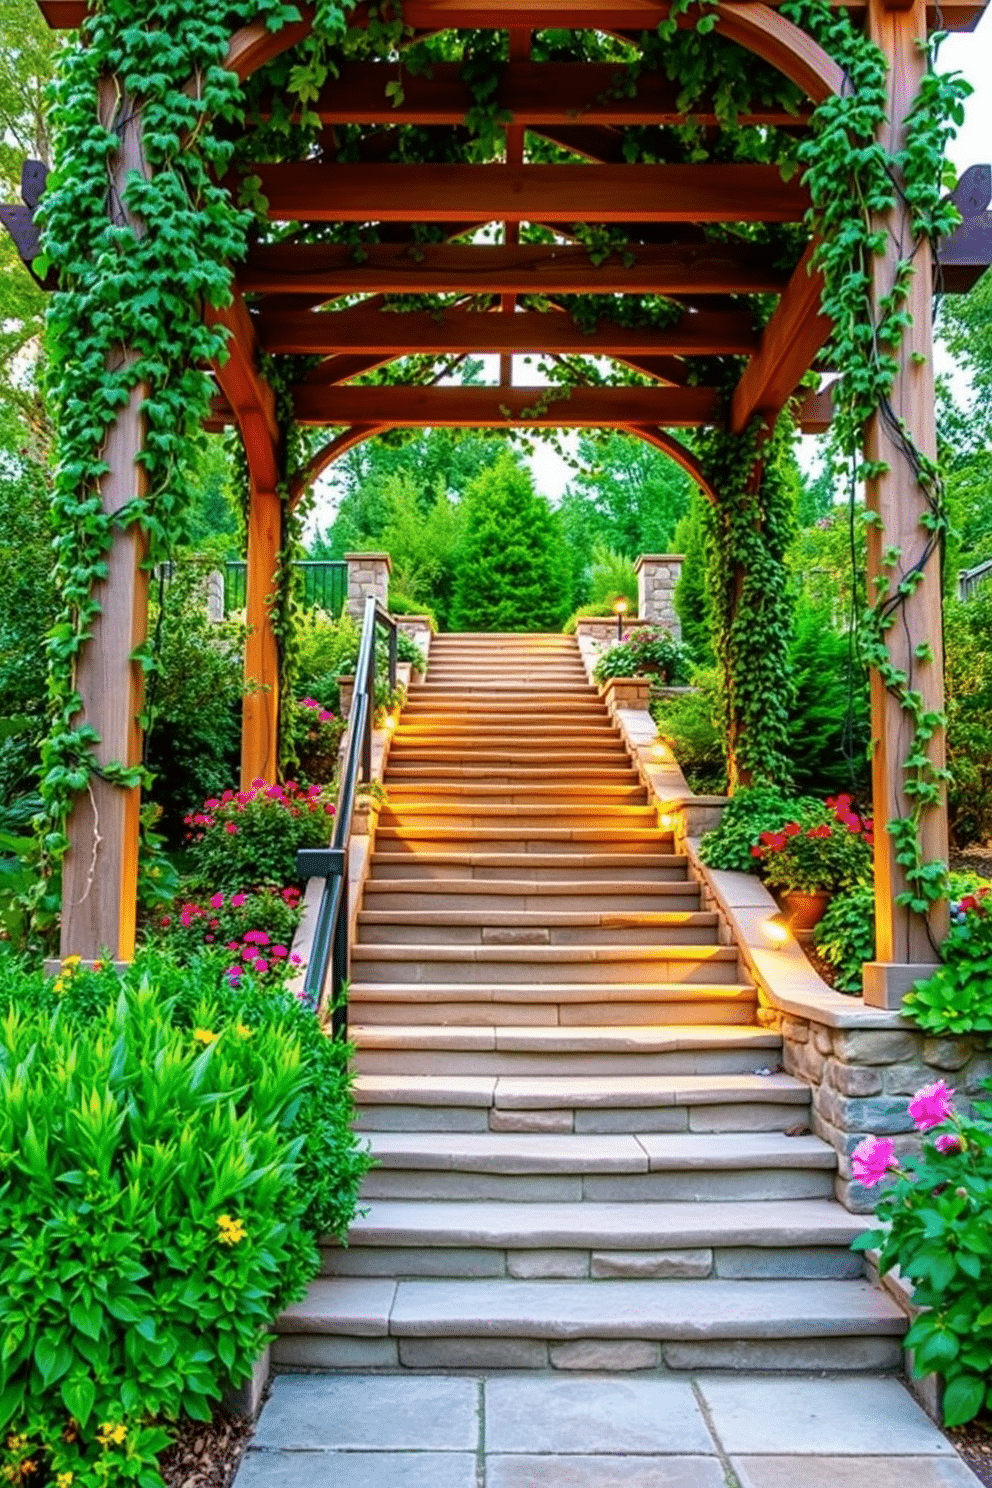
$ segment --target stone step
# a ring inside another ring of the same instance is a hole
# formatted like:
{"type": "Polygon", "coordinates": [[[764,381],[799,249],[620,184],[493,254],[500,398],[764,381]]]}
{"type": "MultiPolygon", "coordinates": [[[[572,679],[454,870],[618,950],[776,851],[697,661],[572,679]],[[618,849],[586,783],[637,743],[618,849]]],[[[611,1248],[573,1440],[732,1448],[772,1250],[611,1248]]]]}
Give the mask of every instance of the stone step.
{"type": "Polygon", "coordinates": [[[906,1317],[890,1298],[864,1281],[609,1280],[535,1281],[508,1279],[460,1280],[321,1278],[312,1283],[306,1299],[287,1309],[277,1322],[273,1361],[298,1367],[431,1368],[495,1368],[690,1369],[721,1368],[874,1370],[899,1367],[906,1317]]]}
{"type": "MultiPolygon", "coordinates": [[[[468,748],[454,748],[446,744],[417,743],[409,741],[392,744],[386,780],[387,786],[393,770],[400,763],[412,766],[423,764],[444,768],[454,765],[468,768],[506,770],[508,765],[508,754],[492,742],[468,748]]],[[[545,748],[537,744],[514,747],[512,754],[512,768],[547,767],[560,754],[576,770],[630,768],[628,755],[620,739],[608,738],[595,748],[588,747],[563,749],[559,743],[550,743],[545,748]]]]}
{"type": "Polygon", "coordinates": [[[388,983],[355,983],[350,984],[349,1003],[354,1021],[363,1024],[408,1024],[443,1026],[485,1025],[493,1027],[569,1028],[610,1025],[616,1027],[752,1026],[756,1002],[755,988],[741,984],[615,984],[602,993],[593,985],[544,984],[471,985],[388,983]]]}
{"type": "Polygon", "coordinates": [[[539,782],[496,783],[481,780],[471,781],[397,779],[390,770],[387,791],[391,807],[405,810],[410,806],[426,807],[445,804],[445,809],[459,805],[464,809],[494,805],[598,805],[608,809],[615,805],[644,805],[648,794],[632,771],[624,783],[594,781],[554,783],[550,780],[539,782]]]}
{"type": "Polygon", "coordinates": [[[687,883],[687,861],[685,856],[669,852],[639,853],[482,852],[436,848],[413,855],[406,851],[386,850],[380,845],[370,860],[373,877],[380,881],[402,879],[431,879],[438,882],[467,877],[490,883],[503,883],[526,876],[550,883],[578,884],[591,881],[624,884],[631,880],[687,883]]]}
{"type": "Polygon", "coordinates": [[[658,810],[653,805],[577,799],[570,793],[566,801],[541,802],[532,799],[519,803],[508,802],[503,798],[488,798],[480,802],[470,798],[448,800],[389,798],[380,813],[379,826],[393,825],[410,826],[459,824],[485,827],[506,824],[517,826],[543,825],[564,826],[574,819],[583,825],[588,821],[657,828],[658,810]]]}
{"type": "Polygon", "coordinates": [[[735,947],[715,945],[680,945],[560,946],[526,945],[449,946],[410,943],[402,946],[357,944],[352,949],[352,963],[355,979],[367,981],[450,983],[454,986],[473,983],[568,982],[602,985],[635,981],[647,982],[738,981],[738,953],[735,947]]]}
{"type": "Polygon", "coordinates": [[[489,784],[494,788],[514,784],[561,782],[564,787],[578,791],[587,786],[593,788],[601,783],[622,785],[637,781],[637,774],[630,765],[578,766],[569,764],[555,765],[515,765],[505,760],[495,768],[474,764],[449,764],[409,763],[390,757],[387,776],[390,791],[397,784],[442,781],[489,784]]]}
{"type": "Polygon", "coordinates": [[[608,716],[602,703],[594,699],[538,699],[523,701],[471,694],[462,699],[420,697],[407,702],[402,713],[403,723],[422,723],[440,728],[446,728],[463,720],[491,720],[501,725],[514,722],[524,723],[543,718],[546,724],[549,710],[553,708],[556,722],[563,725],[573,722],[580,724],[587,720],[600,721],[608,716]]]}
{"type": "Polygon", "coordinates": [[[627,1026],[610,1024],[537,1028],[527,1025],[460,1025],[452,1028],[429,1024],[363,1024],[354,1020],[349,1033],[356,1046],[354,1068],[362,1074],[481,1074],[533,1076],[593,1076],[667,1074],[727,1074],[765,1072],[780,1065],[781,1041],[778,1035],[750,1026],[651,1025],[627,1026]]]}
{"type": "Polygon", "coordinates": [[[542,882],[535,880],[508,881],[497,886],[471,878],[452,879],[440,884],[429,878],[396,881],[374,877],[366,881],[363,901],[367,910],[402,910],[423,912],[425,917],[446,911],[456,899],[464,901],[461,908],[519,915],[530,912],[583,912],[592,908],[601,913],[669,910],[674,911],[697,911],[701,889],[696,882],[677,883],[644,881],[630,881],[623,885],[595,880],[585,883],[542,882]]]}
{"type": "Polygon", "coordinates": [[[806,1124],[810,1098],[809,1086],[784,1074],[731,1073],[690,1075],[532,1076],[452,1075],[357,1075],[354,1088],[358,1112],[355,1126],[364,1131],[518,1131],[551,1133],[728,1132],[786,1131],[806,1124]]]}
{"type": "Polygon", "coordinates": [[[603,824],[562,826],[523,823],[517,826],[490,826],[432,825],[405,823],[401,826],[393,826],[380,820],[376,835],[376,845],[381,851],[415,853],[420,856],[422,844],[433,844],[436,848],[489,850],[515,854],[566,855],[605,854],[612,848],[619,856],[653,856],[671,849],[673,845],[671,834],[652,827],[611,828],[603,824]]]}
{"type": "Polygon", "coordinates": [[[551,908],[531,912],[488,910],[462,906],[455,899],[426,917],[422,910],[367,909],[360,912],[358,942],[367,945],[533,945],[537,946],[672,945],[707,945],[717,942],[718,915],[709,911],[557,911],[551,908]]]}

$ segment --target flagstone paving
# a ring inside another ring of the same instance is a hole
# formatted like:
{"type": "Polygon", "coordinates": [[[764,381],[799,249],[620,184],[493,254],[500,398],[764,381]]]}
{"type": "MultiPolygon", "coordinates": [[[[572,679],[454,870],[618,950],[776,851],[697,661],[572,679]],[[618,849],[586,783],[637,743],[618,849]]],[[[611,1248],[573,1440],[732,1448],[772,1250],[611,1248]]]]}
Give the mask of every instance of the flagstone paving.
{"type": "Polygon", "coordinates": [[[600,1374],[402,1374],[277,1375],[234,1488],[865,1488],[979,1488],[978,1480],[897,1379],[886,1377],[837,1378],[738,1374],[639,1378],[600,1374]]]}

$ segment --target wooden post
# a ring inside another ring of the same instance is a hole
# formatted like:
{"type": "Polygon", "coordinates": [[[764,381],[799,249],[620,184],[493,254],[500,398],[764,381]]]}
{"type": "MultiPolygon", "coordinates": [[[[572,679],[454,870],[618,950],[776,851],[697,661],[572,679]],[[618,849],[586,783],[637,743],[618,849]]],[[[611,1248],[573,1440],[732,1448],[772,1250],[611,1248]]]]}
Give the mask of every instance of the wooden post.
{"type": "MultiPolygon", "coordinates": [[[[911,749],[912,727],[909,716],[873,674],[871,690],[875,845],[876,961],[865,967],[864,1000],[874,1006],[897,1007],[910,987],[939,957],[935,947],[947,930],[947,905],[931,914],[930,923],[894,902],[907,886],[884,824],[910,812],[912,803],[904,793],[902,763],[911,749]]],[[[890,292],[898,261],[912,258],[915,269],[907,305],[913,323],[906,328],[898,353],[900,365],[891,395],[891,410],[926,456],[936,458],[932,321],[932,256],[928,240],[914,240],[908,211],[901,200],[883,221],[887,250],[875,258],[873,294],[876,305],[890,292]]],[[[882,520],[868,529],[868,597],[876,596],[875,578],[885,576],[893,587],[919,558],[929,536],[919,523],[927,508],[923,491],[885,420],[876,414],[866,433],[866,458],[886,462],[888,472],[867,484],[867,504],[882,520]],[[901,549],[902,557],[895,569],[883,566],[882,557],[888,547],[901,549]]],[[[886,634],[893,665],[908,673],[929,710],[943,710],[943,666],[940,555],[935,551],[926,564],[923,581],[906,602],[898,623],[886,634]],[[919,644],[928,642],[934,660],[922,661],[912,654],[919,644]]],[[[888,58],[890,106],[885,141],[890,151],[903,148],[905,121],[925,70],[926,0],[913,0],[908,9],[887,9],[882,0],[869,0],[868,32],[888,58]]],[[[925,814],[921,839],[926,859],[947,860],[947,802],[925,814]]],[[[945,761],[942,733],[930,743],[931,758],[940,766],[945,761]]]]}
{"type": "MultiPolygon", "coordinates": [[[[137,872],[140,831],[140,790],[110,785],[95,775],[75,803],[68,822],[69,849],[63,864],[61,954],[92,960],[105,953],[122,962],[132,958],[135,939],[137,872]]],[[[100,766],[117,762],[131,768],[141,762],[142,732],[138,721],[143,705],[143,672],[131,654],[147,637],[148,576],[141,566],[147,554],[147,538],[136,526],[115,530],[107,561],[108,575],[94,590],[101,609],[77,661],[76,686],[83,703],[76,722],[89,724],[101,737],[94,754],[100,766]]],[[[114,513],[144,493],[144,470],[136,463],[143,446],[142,388],[137,387],[109,430],[104,453],[109,469],[100,484],[103,512],[114,513]]],[[[140,137],[139,113],[119,94],[112,79],[103,80],[98,100],[102,123],[120,132],[120,147],[112,166],[110,209],[115,220],[140,235],[144,228],[127,210],[122,199],[129,172],[148,172],[140,137]]]]}
{"type": "Polygon", "coordinates": [[[246,589],[246,618],[249,629],[245,649],[245,678],[250,690],[244,698],[242,721],[241,786],[245,791],[257,777],[271,783],[277,779],[278,760],[280,693],[278,644],[272,626],[269,602],[275,588],[277,562],[282,540],[283,506],[278,492],[261,489],[253,476],[248,527],[246,589]]]}

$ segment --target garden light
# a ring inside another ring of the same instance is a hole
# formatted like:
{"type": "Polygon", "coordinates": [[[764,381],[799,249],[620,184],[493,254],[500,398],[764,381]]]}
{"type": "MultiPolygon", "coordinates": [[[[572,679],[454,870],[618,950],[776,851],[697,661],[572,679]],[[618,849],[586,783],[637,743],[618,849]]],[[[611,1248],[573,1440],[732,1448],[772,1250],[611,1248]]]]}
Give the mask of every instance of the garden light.
{"type": "Polygon", "coordinates": [[[652,753],[653,757],[659,760],[669,760],[671,757],[670,751],[666,745],[661,743],[657,743],[652,746],[652,753]]]}
{"type": "Polygon", "coordinates": [[[395,716],[389,713],[384,720],[384,727],[388,730],[395,729],[397,721],[395,716]]]}
{"type": "Polygon", "coordinates": [[[628,611],[628,603],[626,599],[620,598],[614,604],[613,608],[617,618],[617,640],[622,641],[623,623],[624,617],[628,611]]]}
{"type": "Polygon", "coordinates": [[[766,919],[761,925],[761,929],[767,940],[777,947],[785,946],[790,939],[790,931],[784,916],[781,912],[777,912],[766,919]]]}
{"type": "Polygon", "coordinates": [[[660,816],[660,824],[663,830],[669,830],[673,827],[674,819],[672,815],[666,813],[660,816]]]}

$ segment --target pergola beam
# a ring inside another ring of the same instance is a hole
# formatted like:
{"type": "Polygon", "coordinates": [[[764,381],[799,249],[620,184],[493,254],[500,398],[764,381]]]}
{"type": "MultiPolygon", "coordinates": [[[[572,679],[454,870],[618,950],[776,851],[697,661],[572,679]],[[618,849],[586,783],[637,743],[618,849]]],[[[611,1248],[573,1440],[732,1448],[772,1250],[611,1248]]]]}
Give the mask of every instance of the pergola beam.
{"type": "Polygon", "coordinates": [[[600,356],[637,355],[748,355],[757,349],[758,340],[748,313],[718,311],[684,314],[670,329],[631,328],[603,321],[591,332],[584,331],[569,315],[523,311],[498,315],[452,310],[398,314],[360,307],[326,314],[303,312],[263,318],[259,324],[261,343],[269,353],[336,356],[361,352],[390,355],[556,353],[600,356]]]}
{"type": "Polygon", "coordinates": [[[817,245],[810,243],[762,336],[760,351],[748,364],[733,395],[729,425],[734,433],[742,432],[756,415],[772,421],[793,394],[831,333],[832,323],[820,310],[823,283],[822,274],[810,266],[817,245]]]}
{"type": "Polygon", "coordinates": [[[620,387],[551,387],[335,386],[325,387],[300,384],[293,391],[296,415],[301,424],[338,426],[375,424],[385,428],[414,427],[622,427],[630,425],[658,425],[668,427],[691,427],[717,421],[721,416],[720,394],[710,388],[620,387]]]}
{"type": "Polygon", "coordinates": [[[363,165],[310,162],[253,165],[272,221],[387,222],[391,221],[458,222],[465,220],[517,222],[801,222],[810,204],[807,191],[795,181],[784,182],[778,167],[769,165],[546,165],[380,164],[373,170],[363,165]]]}
{"type": "Polygon", "coordinates": [[[238,270],[238,283],[244,293],[321,296],[328,299],[345,294],[453,293],[538,295],[635,293],[660,295],[770,293],[783,291],[789,277],[769,265],[767,250],[748,244],[679,242],[654,245],[630,244],[624,255],[614,254],[596,265],[585,246],[519,244],[368,245],[359,259],[350,245],[302,244],[255,245],[250,251],[247,264],[238,270]]]}

